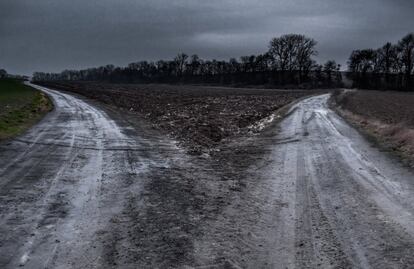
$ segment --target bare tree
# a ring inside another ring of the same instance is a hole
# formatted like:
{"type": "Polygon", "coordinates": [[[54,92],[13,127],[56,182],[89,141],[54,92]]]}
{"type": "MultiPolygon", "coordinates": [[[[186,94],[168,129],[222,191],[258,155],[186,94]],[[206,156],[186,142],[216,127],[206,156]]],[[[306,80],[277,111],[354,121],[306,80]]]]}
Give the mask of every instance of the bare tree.
{"type": "Polygon", "coordinates": [[[414,33],[412,33],[407,35],[400,40],[398,44],[398,48],[400,53],[400,58],[404,72],[405,73],[407,77],[409,77],[413,71],[414,67],[414,33]]]}
{"type": "Polygon", "coordinates": [[[323,71],[326,75],[328,82],[332,82],[333,78],[333,76],[337,74],[340,70],[340,65],[339,65],[333,60],[328,60],[323,66],[323,71]]]}
{"type": "Polygon", "coordinates": [[[289,34],[277,38],[273,38],[270,43],[269,48],[268,55],[272,58],[273,62],[273,67],[278,70],[283,71],[292,71],[296,70],[301,72],[310,70],[312,65],[312,61],[311,57],[318,54],[315,49],[316,41],[303,35],[289,34]]]}
{"type": "Polygon", "coordinates": [[[256,71],[261,72],[263,72],[268,71],[271,65],[270,61],[270,57],[269,57],[268,53],[264,53],[266,54],[260,54],[256,56],[255,61],[255,65],[256,71]]]}
{"type": "Polygon", "coordinates": [[[387,74],[391,73],[393,69],[394,66],[395,68],[395,62],[397,59],[397,48],[389,42],[388,41],[385,45],[377,50],[378,64],[378,68],[380,72],[387,74]]]}
{"type": "Polygon", "coordinates": [[[238,59],[232,58],[229,61],[229,68],[231,73],[235,73],[240,72],[240,63],[236,60],[238,59]]]}
{"type": "Polygon", "coordinates": [[[308,75],[308,74],[315,63],[312,59],[312,56],[316,56],[317,54],[317,50],[316,52],[315,47],[317,43],[316,41],[310,38],[308,38],[300,34],[297,38],[297,45],[296,61],[297,69],[299,70],[301,78],[308,75]]]}
{"type": "Polygon", "coordinates": [[[348,61],[349,72],[350,71],[356,73],[365,73],[374,71],[376,64],[377,54],[375,50],[371,49],[365,49],[363,50],[357,50],[353,51],[348,61]]]}
{"type": "Polygon", "coordinates": [[[251,72],[252,70],[252,56],[242,56],[240,57],[241,67],[241,71],[244,72],[251,72]]]}
{"type": "Polygon", "coordinates": [[[185,68],[187,63],[188,55],[187,55],[183,53],[179,53],[175,58],[174,61],[176,65],[176,72],[177,76],[182,76],[184,74],[185,68]]]}
{"type": "Polygon", "coordinates": [[[195,54],[190,57],[190,63],[187,65],[189,70],[188,70],[189,72],[188,73],[192,75],[197,75],[199,74],[199,70],[200,66],[202,63],[200,57],[196,54],[195,54]]]}

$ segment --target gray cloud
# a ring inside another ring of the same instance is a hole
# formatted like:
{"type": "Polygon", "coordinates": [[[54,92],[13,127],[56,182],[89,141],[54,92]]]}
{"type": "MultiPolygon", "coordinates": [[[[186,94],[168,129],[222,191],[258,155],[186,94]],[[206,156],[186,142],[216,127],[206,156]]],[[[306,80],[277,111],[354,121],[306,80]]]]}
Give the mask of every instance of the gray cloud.
{"type": "Polygon", "coordinates": [[[171,58],[178,52],[183,51],[189,54],[196,53],[205,58],[222,58],[236,57],[265,51],[268,43],[272,37],[287,33],[303,33],[318,40],[319,60],[335,59],[344,65],[352,49],[381,46],[385,41],[396,41],[406,33],[414,31],[414,2],[407,0],[311,0],[262,0],[258,1],[242,0],[213,0],[207,1],[185,0],[73,0],[1,0],[0,5],[0,66],[14,73],[30,74],[34,71],[58,71],[69,68],[82,68],[110,63],[122,65],[141,59],[152,60],[162,58],[171,58]]]}

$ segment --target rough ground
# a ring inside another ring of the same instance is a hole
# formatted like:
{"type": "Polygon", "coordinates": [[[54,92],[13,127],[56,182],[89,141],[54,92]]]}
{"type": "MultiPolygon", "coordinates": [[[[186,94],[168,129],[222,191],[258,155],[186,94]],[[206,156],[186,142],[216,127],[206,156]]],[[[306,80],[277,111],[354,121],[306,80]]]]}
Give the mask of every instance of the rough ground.
{"type": "Polygon", "coordinates": [[[270,126],[258,135],[236,139],[220,146],[220,152],[209,157],[189,155],[174,143],[136,118],[110,110],[93,102],[43,88],[55,101],[56,110],[24,136],[0,146],[0,268],[7,268],[109,268],[410,268],[414,262],[414,173],[374,147],[327,107],[328,95],[309,98],[295,105],[280,124],[270,126]]]}
{"type": "Polygon", "coordinates": [[[215,150],[220,143],[224,140],[248,133],[255,133],[260,131],[263,126],[259,124],[260,120],[266,121],[270,117],[280,108],[299,98],[317,93],[319,91],[303,90],[247,89],[199,86],[182,86],[141,84],[117,84],[90,82],[43,82],[42,85],[79,94],[123,109],[152,123],[154,127],[168,134],[188,149],[190,153],[198,154],[215,150]]]}
{"type": "Polygon", "coordinates": [[[336,92],[331,99],[336,111],[342,116],[369,136],[374,139],[385,149],[391,150],[402,158],[402,160],[414,167],[414,94],[405,92],[364,91],[357,91],[348,91],[336,92]]]}
{"type": "Polygon", "coordinates": [[[347,91],[347,94],[341,96],[341,98],[337,100],[344,109],[351,111],[356,114],[363,116],[369,119],[378,120],[386,124],[404,124],[410,127],[414,127],[414,94],[407,92],[385,91],[361,90],[355,91],[347,91]]]}

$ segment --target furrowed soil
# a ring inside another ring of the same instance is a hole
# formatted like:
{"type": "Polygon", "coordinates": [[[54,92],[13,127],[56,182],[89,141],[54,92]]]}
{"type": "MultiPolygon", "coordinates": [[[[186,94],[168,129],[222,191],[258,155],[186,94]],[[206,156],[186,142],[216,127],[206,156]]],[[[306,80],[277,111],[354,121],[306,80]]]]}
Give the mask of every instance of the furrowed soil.
{"type": "Polygon", "coordinates": [[[17,135],[25,131],[38,121],[48,112],[52,109],[52,104],[48,97],[43,93],[23,84],[17,80],[9,79],[0,79],[0,141],[17,135]]]}
{"type": "Polygon", "coordinates": [[[337,106],[337,112],[384,147],[401,156],[407,164],[414,165],[414,93],[398,92],[368,91],[346,91],[344,92],[336,92],[331,99],[337,106]]]}
{"type": "Polygon", "coordinates": [[[128,111],[149,121],[156,129],[160,129],[179,141],[190,153],[197,154],[214,151],[231,137],[257,133],[264,128],[267,123],[281,117],[276,112],[286,105],[302,97],[317,93],[319,91],[301,90],[244,89],[236,88],[193,86],[149,85],[108,84],[85,82],[42,82],[41,85],[57,89],[76,93],[128,111]]]}

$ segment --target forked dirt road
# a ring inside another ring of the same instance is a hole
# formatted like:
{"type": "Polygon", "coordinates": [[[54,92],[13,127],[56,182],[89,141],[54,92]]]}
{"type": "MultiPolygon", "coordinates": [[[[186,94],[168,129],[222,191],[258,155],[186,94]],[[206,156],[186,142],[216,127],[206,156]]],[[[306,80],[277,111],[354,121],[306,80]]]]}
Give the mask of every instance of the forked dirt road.
{"type": "Polygon", "coordinates": [[[287,117],[277,125],[269,126],[262,134],[232,141],[223,147],[215,156],[190,157],[173,142],[140,123],[133,124],[134,128],[120,116],[81,98],[35,86],[47,92],[55,101],[55,110],[25,135],[0,145],[0,268],[293,268],[414,268],[414,173],[375,148],[327,107],[328,94],[309,98],[293,106],[287,117]]]}

